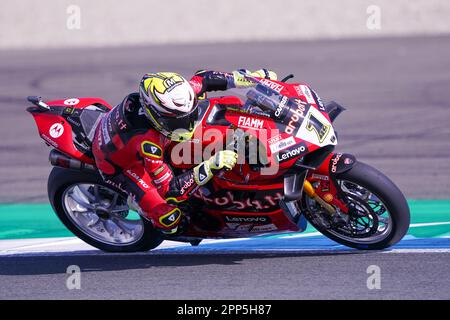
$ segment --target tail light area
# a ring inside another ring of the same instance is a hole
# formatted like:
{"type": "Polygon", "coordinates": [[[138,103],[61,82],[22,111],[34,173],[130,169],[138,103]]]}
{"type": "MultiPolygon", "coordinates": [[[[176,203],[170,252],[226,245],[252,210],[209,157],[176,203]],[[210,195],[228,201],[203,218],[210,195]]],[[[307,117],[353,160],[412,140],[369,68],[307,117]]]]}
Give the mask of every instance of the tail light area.
{"type": "Polygon", "coordinates": [[[94,160],[84,154],[75,147],[73,139],[73,132],[71,124],[66,121],[62,116],[55,114],[50,111],[42,111],[42,109],[32,107],[27,109],[33,116],[37,126],[39,135],[45,142],[47,145],[52,147],[72,158],[77,159],[90,164],[94,164],[94,160]]]}

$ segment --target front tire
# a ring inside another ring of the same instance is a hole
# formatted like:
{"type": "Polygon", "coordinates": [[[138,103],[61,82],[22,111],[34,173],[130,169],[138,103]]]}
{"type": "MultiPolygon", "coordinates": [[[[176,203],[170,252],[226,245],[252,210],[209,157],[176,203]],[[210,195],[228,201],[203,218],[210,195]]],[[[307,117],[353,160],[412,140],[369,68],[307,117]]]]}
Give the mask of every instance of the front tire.
{"type": "Polygon", "coordinates": [[[408,230],[410,222],[410,211],[404,195],[392,181],[379,171],[368,165],[357,161],[351,169],[336,176],[336,181],[348,200],[352,205],[355,215],[349,214],[348,226],[336,226],[329,222],[327,213],[317,204],[306,196],[303,199],[302,204],[308,220],[316,229],[329,238],[346,246],[366,250],[374,250],[383,249],[394,245],[404,237],[408,230]],[[358,227],[358,220],[363,223],[358,227]]]}
{"type": "Polygon", "coordinates": [[[48,196],[53,209],[63,224],[75,235],[87,243],[101,250],[109,252],[132,252],[147,251],[156,247],[163,241],[159,232],[155,230],[150,222],[140,217],[134,220],[128,219],[129,213],[124,194],[104,182],[102,178],[98,175],[76,170],[54,167],[51,172],[48,179],[48,196]]]}

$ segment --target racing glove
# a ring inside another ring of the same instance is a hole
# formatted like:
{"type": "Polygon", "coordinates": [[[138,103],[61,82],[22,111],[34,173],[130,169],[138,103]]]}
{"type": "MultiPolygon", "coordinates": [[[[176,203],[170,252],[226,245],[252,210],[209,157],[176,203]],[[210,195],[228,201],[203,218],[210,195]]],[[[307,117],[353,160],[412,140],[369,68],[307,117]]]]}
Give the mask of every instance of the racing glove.
{"type": "Polygon", "coordinates": [[[256,77],[268,79],[273,80],[277,80],[277,74],[273,71],[266,69],[260,69],[256,71],[250,73],[251,76],[256,77]]]}
{"type": "Polygon", "coordinates": [[[231,170],[235,165],[237,161],[238,156],[236,152],[229,150],[224,150],[217,153],[208,160],[201,163],[193,169],[195,182],[200,186],[204,185],[212,179],[212,177],[223,169],[227,170],[231,170]]]}
{"type": "Polygon", "coordinates": [[[266,69],[260,69],[253,72],[250,71],[245,69],[240,69],[236,71],[233,71],[233,75],[234,85],[237,88],[241,88],[255,86],[254,82],[250,81],[244,77],[243,73],[249,76],[268,79],[273,80],[277,80],[277,74],[273,71],[266,69]]]}

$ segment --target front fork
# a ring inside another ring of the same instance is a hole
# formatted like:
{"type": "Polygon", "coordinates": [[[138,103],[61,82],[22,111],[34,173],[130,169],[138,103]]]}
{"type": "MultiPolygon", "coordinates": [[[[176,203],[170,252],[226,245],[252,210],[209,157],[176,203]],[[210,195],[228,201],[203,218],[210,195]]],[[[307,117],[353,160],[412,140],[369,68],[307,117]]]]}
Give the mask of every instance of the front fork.
{"type": "Polygon", "coordinates": [[[336,214],[336,208],[338,208],[341,213],[348,214],[349,210],[347,204],[340,199],[343,199],[341,187],[337,184],[337,175],[345,172],[351,169],[356,162],[356,158],[352,154],[335,153],[331,153],[317,169],[311,171],[306,178],[304,182],[304,190],[307,195],[318,203],[331,215],[336,214]],[[316,189],[312,186],[316,184],[316,189]]]}
{"type": "Polygon", "coordinates": [[[337,212],[336,207],[341,213],[348,214],[349,210],[347,205],[341,199],[340,195],[341,191],[339,186],[336,181],[336,175],[350,170],[356,161],[355,157],[349,154],[335,153],[331,152],[317,168],[303,164],[299,166],[299,172],[285,177],[284,184],[284,189],[285,199],[282,204],[283,210],[291,215],[291,217],[295,217],[295,213],[292,210],[292,204],[301,199],[303,192],[325,209],[333,217],[337,212]],[[316,185],[316,188],[312,185],[316,185]]]}
{"type": "MultiPolygon", "coordinates": [[[[324,200],[320,195],[316,193],[316,191],[312,185],[309,181],[305,179],[303,187],[304,192],[312,199],[314,200],[322,206],[330,215],[334,215],[336,212],[336,210],[334,206],[324,200]]],[[[333,197],[333,201],[334,199],[336,197],[333,197]]]]}

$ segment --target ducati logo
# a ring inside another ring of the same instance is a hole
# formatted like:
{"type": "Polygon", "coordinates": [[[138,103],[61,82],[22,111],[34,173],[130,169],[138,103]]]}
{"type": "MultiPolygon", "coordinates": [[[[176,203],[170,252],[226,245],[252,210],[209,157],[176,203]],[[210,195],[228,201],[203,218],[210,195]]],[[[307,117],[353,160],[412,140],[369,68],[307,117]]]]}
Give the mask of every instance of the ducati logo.
{"type": "Polygon", "coordinates": [[[331,171],[332,173],[336,173],[337,171],[337,165],[342,155],[341,153],[337,153],[331,161],[331,171]]]}
{"type": "Polygon", "coordinates": [[[50,128],[49,133],[52,138],[56,138],[60,137],[63,133],[64,131],[64,127],[59,123],[54,123],[50,128]]]}
{"type": "Polygon", "coordinates": [[[79,99],[75,98],[69,98],[71,99],[66,99],[64,102],[64,104],[70,106],[77,105],[80,101],[79,99]]]}

